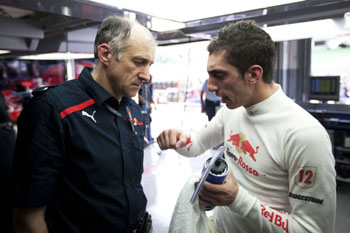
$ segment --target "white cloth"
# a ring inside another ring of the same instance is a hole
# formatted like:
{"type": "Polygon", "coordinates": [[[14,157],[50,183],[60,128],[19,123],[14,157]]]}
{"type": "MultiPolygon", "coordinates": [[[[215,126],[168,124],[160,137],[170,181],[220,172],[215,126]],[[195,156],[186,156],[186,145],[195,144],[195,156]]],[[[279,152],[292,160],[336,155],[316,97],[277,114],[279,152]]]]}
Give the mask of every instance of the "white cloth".
{"type": "Polygon", "coordinates": [[[173,212],[172,217],[169,228],[169,233],[209,233],[210,231],[208,219],[204,210],[199,205],[198,199],[197,197],[193,206],[190,202],[190,200],[194,191],[194,184],[199,180],[199,176],[191,176],[187,181],[179,195],[176,205],[173,212]]]}

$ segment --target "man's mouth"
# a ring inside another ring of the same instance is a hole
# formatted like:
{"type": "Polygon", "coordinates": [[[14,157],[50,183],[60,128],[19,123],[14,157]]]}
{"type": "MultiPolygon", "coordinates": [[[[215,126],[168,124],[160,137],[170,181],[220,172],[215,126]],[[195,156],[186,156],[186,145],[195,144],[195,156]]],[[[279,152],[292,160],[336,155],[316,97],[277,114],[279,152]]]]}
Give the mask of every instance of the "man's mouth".
{"type": "Polygon", "coordinates": [[[225,96],[223,96],[222,98],[221,96],[221,101],[222,103],[226,103],[228,100],[229,99],[225,96]]]}

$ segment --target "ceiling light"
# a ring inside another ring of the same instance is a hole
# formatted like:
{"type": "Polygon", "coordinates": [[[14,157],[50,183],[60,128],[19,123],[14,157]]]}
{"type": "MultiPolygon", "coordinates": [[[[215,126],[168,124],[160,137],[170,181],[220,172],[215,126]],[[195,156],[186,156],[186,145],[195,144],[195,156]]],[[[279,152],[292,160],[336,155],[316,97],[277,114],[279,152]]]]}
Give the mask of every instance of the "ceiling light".
{"type": "Polygon", "coordinates": [[[341,26],[344,19],[325,19],[321,20],[290,24],[274,26],[263,28],[271,37],[275,41],[280,41],[295,40],[309,38],[326,38],[331,35],[335,36],[340,35],[346,33],[346,30],[341,26]],[[327,28],[327,30],[324,29],[327,28]]]}
{"type": "Polygon", "coordinates": [[[79,59],[89,59],[94,58],[94,54],[76,53],[48,53],[46,54],[30,55],[26,56],[22,56],[18,57],[18,59],[27,60],[60,60],[79,59]]]}
{"type": "Polygon", "coordinates": [[[11,52],[8,50],[0,50],[0,54],[4,54],[9,53],[11,52]]]}
{"type": "Polygon", "coordinates": [[[350,29],[350,12],[346,12],[344,15],[345,23],[344,27],[346,28],[344,29],[350,29]]]}

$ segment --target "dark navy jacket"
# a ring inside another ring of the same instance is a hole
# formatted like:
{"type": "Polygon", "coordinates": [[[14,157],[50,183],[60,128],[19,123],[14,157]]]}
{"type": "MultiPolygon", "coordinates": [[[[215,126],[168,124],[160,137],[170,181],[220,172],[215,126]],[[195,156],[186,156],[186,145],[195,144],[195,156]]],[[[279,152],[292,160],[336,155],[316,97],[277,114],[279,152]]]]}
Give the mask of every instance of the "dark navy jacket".
{"type": "Polygon", "coordinates": [[[136,103],[129,98],[123,98],[120,104],[104,89],[93,79],[88,68],[84,68],[78,80],[73,80],[47,90],[42,88],[33,92],[34,96],[18,118],[18,136],[15,153],[14,170],[15,198],[14,207],[38,207],[47,205],[46,218],[50,233],[81,233],[94,232],[98,233],[127,232],[135,227],[144,213],[147,201],[140,183],[143,170],[143,146],[144,128],[141,111],[136,103]],[[122,115],[118,117],[106,108],[106,103],[122,115]],[[130,109],[134,128],[134,132],[131,126],[131,121],[126,109],[130,109]]]}

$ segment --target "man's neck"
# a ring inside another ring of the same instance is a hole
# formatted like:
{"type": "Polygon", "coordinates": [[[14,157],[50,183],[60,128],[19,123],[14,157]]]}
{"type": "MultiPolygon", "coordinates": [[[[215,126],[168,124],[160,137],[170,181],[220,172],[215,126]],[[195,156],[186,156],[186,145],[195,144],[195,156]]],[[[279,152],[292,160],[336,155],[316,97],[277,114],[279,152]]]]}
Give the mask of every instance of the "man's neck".
{"type": "Polygon", "coordinates": [[[97,65],[92,71],[91,74],[94,80],[101,86],[111,95],[116,99],[119,101],[123,100],[122,99],[122,97],[115,94],[115,93],[107,78],[105,70],[101,67],[97,65]]]}
{"type": "Polygon", "coordinates": [[[277,85],[273,82],[269,84],[264,84],[263,83],[264,87],[263,89],[262,87],[261,98],[259,102],[263,101],[267,99],[273,95],[273,94],[277,92],[279,88],[278,85],[277,85]]]}
{"type": "Polygon", "coordinates": [[[279,86],[273,82],[269,84],[267,84],[262,82],[258,84],[258,85],[254,91],[255,94],[254,95],[255,97],[251,103],[247,105],[244,105],[245,108],[247,108],[251,106],[261,102],[267,99],[275,93],[279,88],[279,86]]]}

